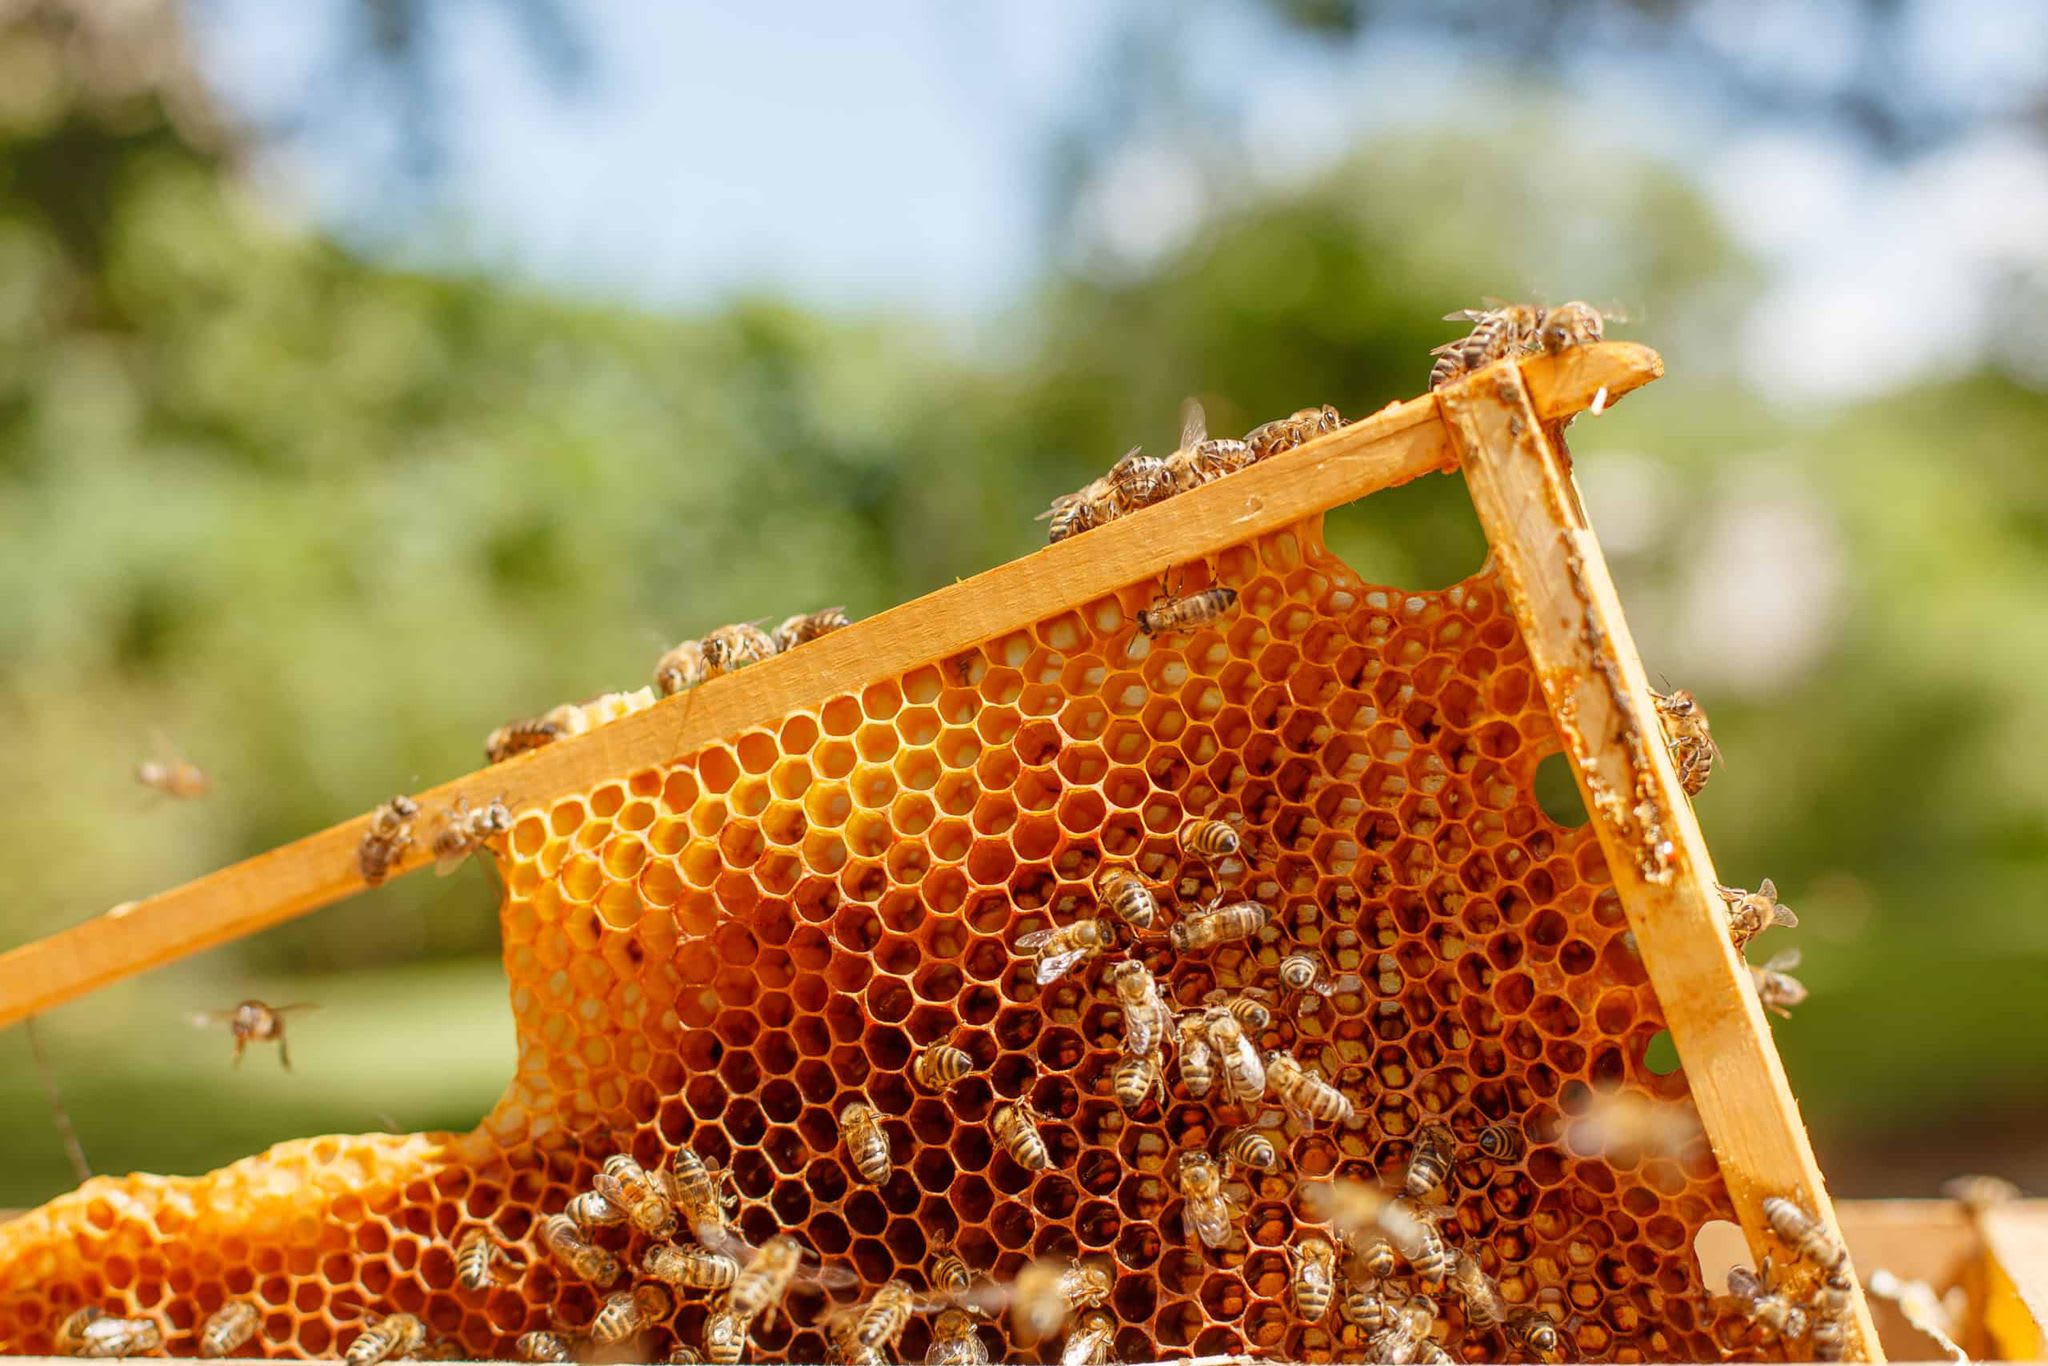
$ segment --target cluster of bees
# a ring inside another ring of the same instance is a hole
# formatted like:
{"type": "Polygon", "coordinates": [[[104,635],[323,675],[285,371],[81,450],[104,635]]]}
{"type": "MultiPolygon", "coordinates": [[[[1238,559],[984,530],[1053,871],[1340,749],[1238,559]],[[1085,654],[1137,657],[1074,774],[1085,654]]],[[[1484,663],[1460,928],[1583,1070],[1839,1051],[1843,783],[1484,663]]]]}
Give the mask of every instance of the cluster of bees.
{"type": "Polygon", "coordinates": [[[1762,1209],[1774,1233],[1819,1274],[1810,1297],[1801,1302],[1778,1286],[1768,1257],[1758,1271],[1736,1266],[1728,1273],[1728,1291],[1750,1319],[1771,1336],[1787,1344],[1808,1340],[1814,1360],[1839,1362],[1844,1356],[1849,1338],[1852,1285],[1847,1251],[1839,1237],[1793,1200],[1774,1195],[1763,1200],[1762,1209]]]}
{"type": "Polygon", "coordinates": [[[1145,456],[1140,448],[1132,448],[1103,475],[1076,492],[1057,497],[1040,519],[1050,521],[1049,542],[1056,543],[1244,468],[1342,427],[1343,421],[1336,408],[1326,405],[1302,410],[1252,429],[1242,440],[1209,437],[1202,407],[1191,400],[1184,408],[1180,447],[1164,457],[1145,456]]]}
{"type": "MultiPolygon", "coordinates": [[[[414,840],[414,827],[421,813],[418,801],[400,793],[373,811],[357,849],[358,872],[366,885],[375,886],[385,880],[414,840]]],[[[450,873],[486,842],[503,834],[511,828],[511,812],[502,799],[496,798],[479,807],[471,807],[465,798],[459,796],[443,814],[431,846],[439,872],[450,873]]]]}
{"type": "MultiPolygon", "coordinates": [[[[153,1355],[161,1351],[165,1334],[159,1321],[146,1316],[116,1317],[92,1305],[72,1313],[55,1332],[57,1354],[87,1358],[118,1358],[153,1355]]],[[[353,1366],[371,1366],[387,1360],[460,1360],[465,1355],[454,1340],[434,1337],[419,1316],[407,1313],[381,1314],[361,1312],[364,1325],[342,1357],[353,1366]]],[[[261,1332],[262,1312],[249,1300],[230,1300],[203,1321],[197,1335],[200,1356],[211,1359],[234,1357],[261,1332]]]]}

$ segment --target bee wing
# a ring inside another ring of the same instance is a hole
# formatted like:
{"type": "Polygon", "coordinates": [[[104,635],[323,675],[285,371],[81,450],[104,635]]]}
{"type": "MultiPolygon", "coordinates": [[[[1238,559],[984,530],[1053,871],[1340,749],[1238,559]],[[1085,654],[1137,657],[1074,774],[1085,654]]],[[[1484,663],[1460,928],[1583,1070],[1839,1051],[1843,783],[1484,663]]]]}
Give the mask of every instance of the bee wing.
{"type": "Polygon", "coordinates": [[[707,1228],[698,1233],[698,1242],[707,1250],[728,1256],[744,1265],[754,1256],[758,1249],[727,1227],[707,1228]]]}
{"type": "Polygon", "coordinates": [[[861,1281],[856,1274],[844,1268],[825,1265],[807,1260],[806,1264],[800,1268],[796,1279],[802,1282],[829,1289],[842,1289],[857,1286],[861,1281]]]}
{"type": "Polygon", "coordinates": [[[1197,399],[1190,397],[1182,404],[1182,420],[1180,440],[1180,449],[1187,450],[1201,443],[1207,436],[1205,412],[1202,405],[1197,399]]]}
{"type": "Polygon", "coordinates": [[[1038,962],[1035,976],[1038,985],[1046,985],[1058,979],[1086,955],[1087,950],[1085,948],[1046,957],[1038,962]]]}
{"type": "Polygon", "coordinates": [[[1764,971],[1787,972],[1798,969],[1802,960],[1801,949],[1791,948],[1778,953],[1764,965],[1764,971]]]}
{"type": "Polygon", "coordinates": [[[288,1004],[269,1007],[270,1012],[274,1015],[320,1009],[318,1003],[306,1002],[294,1002],[288,1004]]]}
{"type": "Polygon", "coordinates": [[[234,1011],[207,1010],[189,1013],[188,1018],[191,1025],[198,1028],[212,1028],[230,1024],[234,1016],[234,1011]]]}
{"type": "Polygon", "coordinates": [[[1457,321],[1476,322],[1486,316],[1486,309],[1466,309],[1456,310],[1443,316],[1443,321],[1457,321]]]}
{"type": "Polygon", "coordinates": [[[460,852],[449,852],[437,856],[434,866],[436,877],[447,877],[457,873],[468,860],[472,851],[464,847],[460,852]]]}
{"type": "Polygon", "coordinates": [[[1020,936],[1016,942],[1016,948],[1027,951],[1034,950],[1050,941],[1055,931],[1051,928],[1030,932],[1020,936]]]}

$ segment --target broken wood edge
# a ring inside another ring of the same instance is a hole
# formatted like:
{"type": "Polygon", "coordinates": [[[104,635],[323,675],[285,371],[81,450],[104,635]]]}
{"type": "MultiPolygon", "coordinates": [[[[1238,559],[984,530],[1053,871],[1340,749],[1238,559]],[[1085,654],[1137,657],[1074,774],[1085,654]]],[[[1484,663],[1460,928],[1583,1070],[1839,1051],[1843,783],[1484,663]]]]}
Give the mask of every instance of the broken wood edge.
{"type": "MultiPolygon", "coordinates": [[[[1797,1107],[1745,965],[1729,939],[1710,854],[1666,750],[1647,680],[1597,540],[1584,518],[1562,454],[1545,433],[1547,419],[1516,368],[1502,364],[1438,391],[1438,400],[1511,605],[1691,1088],[1692,1097],[1751,1248],[1799,1281],[1819,1278],[1772,1234],[1760,1206],[1768,1195],[1791,1197],[1831,1228],[1839,1228],[1797,1107]]],[[[1883,1360],[1860,1280],[1852,1274],[1850,1359],[1883,1360]]]]}
{"type": "MultiPolygon", "coordinates": [[[[971,650],[989,639],[1036,624],[1054,608],[1100,598],[1168,569],[1455,463],[1433,394],[1384,409],[1255,466],[863,620],[781,655],[576,736],[419,793],[414,842],[389,871],[394,879],[433,861],[429,846],[443,816],[461,801],[477,807],[499,798],[516,814],[621,775],[662,764],[841,694],[971,650]]],[[[284,922],[364,890],[356,853],[369,817],[367,813],[0,954],[0,1028],[141,972],[284,922]]],[[[1663,365],[1653,350],[1633,343],[1603,343],[1526,361],[1547,419],[1561,420],[1586,409],[1602,388],[1617,397],[1659,376],[1663,365]]]]}

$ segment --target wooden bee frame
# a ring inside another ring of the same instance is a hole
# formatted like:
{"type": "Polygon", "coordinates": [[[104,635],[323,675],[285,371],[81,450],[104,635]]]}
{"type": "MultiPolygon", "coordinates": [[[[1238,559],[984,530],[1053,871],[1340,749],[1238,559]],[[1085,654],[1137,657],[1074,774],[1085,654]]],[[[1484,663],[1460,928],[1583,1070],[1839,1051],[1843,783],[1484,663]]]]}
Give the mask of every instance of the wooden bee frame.
{"type": "MultiPolygon", "coordinates": [[[[515,813],[645,766],[660,764],[829,695],[960,654],[1042,618],[1051,604],[1078,603],[1427,473],[1463,469],[1516,620],[1679,1054],[1721,1174],[1754,1253],[1791,1268],[1798,1260],[1771,1232],[1760,1207],[1767,1195],[1792,1196],[1832,1228],[1835,1216],[1760,1006],[1729,937],[1706,844],[1668,758],[1642,667],[1559,439],[1563,424],[1660,376],[1662,360],[1642,345],[1606,343],[1487,368],[1437,392],[1389,408],[1273,459],[821,638],[803,647],[590,731],[419,794],[423,813],[502,798],[515,813]]],[[[0,956],[0,1025],[11,1023],[133,974],[307,913],[361,889],[356,853],[368,818],[361,816],[0,956]]],[[[1849,1357],[1883,1359],[1860,1284],[1853,1290],[1849,1357]]],[[[398,877],[433,861],[427,840],[416,841],[391,870],[398,877]]]]}

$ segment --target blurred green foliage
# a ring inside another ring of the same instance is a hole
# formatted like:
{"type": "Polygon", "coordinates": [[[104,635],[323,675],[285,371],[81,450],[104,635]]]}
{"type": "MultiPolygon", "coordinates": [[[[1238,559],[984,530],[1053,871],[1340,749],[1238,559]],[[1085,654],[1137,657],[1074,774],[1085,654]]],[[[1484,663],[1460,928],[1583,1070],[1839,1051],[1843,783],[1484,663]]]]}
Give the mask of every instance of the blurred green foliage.
{"type": "MultiPolygon", "coordinates": [[[[843,602],[865,615],[1026,551],[1043,537],[1033,514],[1133,444],[1170,448],[1183,396],[1199,394],[1220,433],[1323,400],[1354,416],[1421,389],[1442,312],[1491,293],[1628,299],[1674,376],[1573,436],[1596,522],[1637,529],[1614,544],[1616,569],[1652,668],[1695,670],[1728,757],[1699,809],[1730,881],[1772,876],[1803,917],[1813,1001],[1777,1032],[1828,1159],[1884,1186],[1936,1145],[1942,1117],[1995,1103],[2046,1108],[2048,935],[2035,905],[2047,866],[2048,483],[2042,395],[1979,376],[1836,415],[1770,412],[1722,373],[1750,275],[1696,195],[1675,175],[1539,126],[1507,139],[1413,133],[1370,146],[1320,183],[1280,193],[1253,183],[1179,248],[1140,267],[1063,269],[986,333],[965,338],[914,318],[828,319],[767,297],[687,319],[587,307],[480,278],[426,278],[367,263],[274,214],[239,172],[232,147],[194,135],[155,90],[91,92],[34,26],[0,29],[0,67],[49,75],[0,97],[0,548],[0,824],[12,855],[0,939],[15,944],[475,766],[489,727],[564,699],[643,682],[663,645],[716,624],[843,602]],[[1821,547],[1795,650],[1760,662],[1742,614],[1701,617],[1697,603],[1779,567],[1742,529],[1791,510],[1821,547]],[[162,735],[215,776],[216,795],[193,805],[152,800],[128,776],[162,735]]],[[[416,877],[52,1014],[45,1032],[89,1151],[103,1169],[196,1170],[312,1129],[471,1123],[511,1069],[491,892],[475,870],[450,881],[416,877]],[[296,1029],[297,1074],[260,1055],[231,1071],[225,1037],[184,1030],[183,1015],[249,995],[322,1001],[296,1029]]],[[[1485,552],[1460,483],[1437,477],[1332,515],[1332,540],[1368,577],[1430,587],[1471,572],[1485,552]]],[[[0,1090],[0,1204],[36,1200],[69,1183],[16,1030],[0,1090]]]]}

